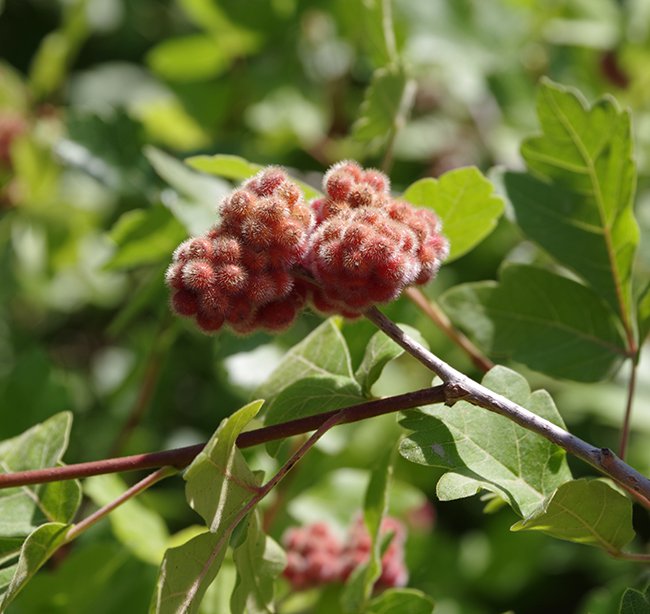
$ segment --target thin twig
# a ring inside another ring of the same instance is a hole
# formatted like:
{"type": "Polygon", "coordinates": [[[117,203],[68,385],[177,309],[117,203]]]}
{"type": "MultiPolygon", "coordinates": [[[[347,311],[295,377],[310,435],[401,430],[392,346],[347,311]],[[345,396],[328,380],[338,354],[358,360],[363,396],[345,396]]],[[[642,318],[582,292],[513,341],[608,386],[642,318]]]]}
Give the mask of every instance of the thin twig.
{"type": "MultiPolygon", "coordinates": [[[[88,477],[95,475],[172,466],[179,469],[187,466],[204,447],[205,443],[177,449],[101,460],[20,472],[0,474],[0,489],[5,488],[88,477]]],[[[342,419],[346,424],[389,413],[447,400],[444,386],[436,386],[392,397],[361,403],[348,408],[342,419]]],[[[341,409],[327,412],[253,430],[242,433],[237,439],[238,448],[245,448],[315,430],[341,409]]]]}
{"type": "Polygon", "coordinates": [[[621,459],[625,459],[626,454],[630,428],[632,410],[636,386],[637,365],[635,360],[631,359],[631,373],[628,381],[627,396],[624,419],[621,432],[621,436],[619,448],[619,455],[621,459]]]}
{"type": "Polygon", "coordinates": [[[463,333],[456,329],[446,314],[440,308],[436,302],[426,297],[419,288],[409,287],[405,292],[409,299],[428,316],[437,327],[443,332],[459,347],[465,352],[475,366],[483,372],[489,371],[495,364],[479,350],[463,333]]]}
{"type": "Polygon", "coordinates": [[[102,507],[86,518],[73,526],[68,532],[65,541],[70,542],[106,516],[116,508],[135,496],[162,480],[179,472],[177,468],[167,466],[159,469],[135,484],[114,500],[102,507]]]}
{"type": "Polygon", "coordinates": [[[447,396],[453,398],[454,392],[458,398],[503,416],[525,428],[540,435],[590,465],[622,486],[629,492],[645,507],[650,509],[650,479],[640,473],[628,465],[607,448],[597,448],[508,399],[472,380],[440,359],[410,337],[376,308],[372,307],[365,313],[366,317],[374,323],[387,335],[436,374],[448,385],[447,396]]]}

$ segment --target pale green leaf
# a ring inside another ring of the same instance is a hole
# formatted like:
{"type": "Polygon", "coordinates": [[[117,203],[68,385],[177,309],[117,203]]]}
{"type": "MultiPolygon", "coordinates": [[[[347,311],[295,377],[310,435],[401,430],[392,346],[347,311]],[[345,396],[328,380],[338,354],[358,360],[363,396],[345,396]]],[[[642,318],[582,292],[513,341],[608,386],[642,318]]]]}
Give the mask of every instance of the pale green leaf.
{"type": "Polygon", "coordinates": [[[116,245],[116,251],[104,266],[108,270],[135,267],[169,261],[172,253],[179,243],[187,237],[186,230],[167,208],[158,205],[147,209],[137,209],[126,212],[119,218],[109,233],[109,237],[116,245]]]}
{"type": "MultiPolygon", "coordinates": [[[[169,534],[166,526],[160,515],[148,508],[140,501],[136,499],[130,499],[112,511],[109,517],[114,535],[121,543],[137,557],[144,561],[155,565],[159,565],[169,540],[169,534]]],[[[108,474],[89,478],[84,483],[84,492],[99,506],[107,505],[119,497],[128,488],[118,476],[108,474]]]]}
{"type": "MultiPolygon", "coordinates": [[[[410,462],[442,468],[448,471],[445,478],[438,483],[437,493],[440,500],[450,500],[471,495],[485,489],[507,501],[518,514],[524,517],[536,510],[557,487],[572,478],[563,450],[539,436],[521,427],[504,417],[462,401],[450,408],[443,405],[430,406],[408,413],[402,424],[410,433],[400,446],[400,453],[410,462]]],[[[504,367],[496,366],[484,377],[483,384],[488,388],[506,397],[542,417],[562,427],[563,422],[549,394],[542,389],[531,393],[528,383],[522,376],[504,367]]]]}
{"type": "MultiPolygon", "coordinates": [[[[70,522],[76,513],[81,500],[80,486],[76,480],[43,484],[39,484],[0,490],[0,535],[11,537],[23,537],[28,535],[39,525],[45,522],[66,523],[70,522]]],[[[68,444],[72,418],[70,412],[62,412],[35,426],[18,436],[0,443],[0,472],[4,473],[53,467],[59,464],[68,444]]]]}
{"type": "Polygon", "coordinates": [[[372,600],[364,612],[364,614],[432,614],[434,610],[434,602],[428,595],[416,589],[401,588],[387,590],[377,597],[372,600]]]}
{"type": "Polygon", "coordinates": [[[539,268],[525,265],[510,265],[502,269],[499,283],[483,282],[461,285],[451,289],[441,299],[441,304],[454,322],[469,334],[484,351],[497,360],[512,359],[551,376],[589,382],[603,379],[619,365],[626,355],[625,344],[616,316],[606,304],[589,288],[569,279],[539,268]]]}
{"type": "MultiPolygon", "coordinates": [[[[243,181],[253,176],[263,169],[263,166],[249,161],[239,156],[222,154],[211,155],[203,155],[193,156],[185,160],[186,164],[195,169],[205,173],[226,178],[235,181],[243,181]]],[[[291,178],[301,189],[306,199],[312,199],[322,194],[309,185],[301,181],[291,178]]]]}
{"type": "MultiPolygon", "coordinates": [[[[368,343],[361,363],[355,373],[355,377],[361,386],[363,391],[364,395],[368,396],[373,385],[380,376],[385,366],[391,361],[403,354],[403,349],[381,331],[377,331],[372,337],[368,343]]],[[[405,329],[408,325],[399,324],[400,328],[405,329]]],[[[411,335],[411,331],[406,330],[407,334],[411,335]]]]}
{"type": "Polygon", "coordinates": [[[644,593],[633,588],[627,588],[623,594],[621,600],[619,614],[650,614],[650,586],[649,584],[644,593]]]}
{"type": "Polygon", "coordinates": [[[382,541],[380,534],[382,520],[387,511],[389,486],[392,475],[395,449],[391,448],[383,454],[377,465],[371,473],[365,496],[363,510],[364,523],[372,542],[369,561],[355,570],[348,581],[341,597],[341,602],[345,612],[358,612],[365,611],[365,606],[372,594],[374,584],[381,575],[382,569],[381,553],[382,541]]]}
{"type": "Polygon", "coordinates": [[[265,382],[255,391],[254,396],[270,401],[286,388],[295,382],[312,376],[340,376],[350,379],[354,379],[348,347],[340,330],[341,319],[334,317],[325,321],[300,342],[286,353],[282,361],[265,382]]]}
{"type": "Polygon", "coordinates": [[[149,146],[144,149],[145,155],[158,174],[162,178],[174,189],[174,193],[162,192],[162,202],[183,225],[188,233],[193,236],[202,234],[217,222],[217,207],[220,201],[232,190],[229,183],[207,175],[193,171],[184,163],[156,148],[149,146]]]}
{"type": "Polygon", "coordinates": [[[70,525],[56,522],[43,524],[33,531],[23,543],[17,563],[0,570],[0,611],[4,611],[24,586],[35,574],[60,546],[64,544],[70,525]]]}
{"type": "Polygon", "coordinates": [[[395,119],[400,112],[409,83],[407,76],[402,68],[392,65],[377,69],[365,94],[364,100],[360,108],[360,114],[353,126],[352,131],[353,138],[367,144],[372,148],[377,147],[384,143],[395,128],[395,119]]]}
{"type": "Polygon", "coordinates": [[[231,597],[231,614],[265,614],[276,612],[273,605],[274,587],[275,580],[282,572],[286,565],[286,558],[283,550],[277,543],[262,531],[259,514],[255,512],[249,515],[242,543],[233,546],[233,558],[237,571],[237,578],[234,590],[231,597]]]}
{"type": "Polygon", "coordinates": [[[506,176],[506,186],[519,224],[527,235],[539,244],[561,263],[571,268],[588,282],[613,308],[622,320],[629,324],[631,317],[631,269],[639,239],[639,231],[633,212],[633,200],[636,182],[636,169],[633,161],[629,113],[620,109],[612,97],[606,97],[590,106],[574,91],[544,79],[539,91],[538,112],[543,134],[529,139],[522,145],[522,153],[530,170],[545,181],[539,181],[527,176],[512,174],[506,176]]]}
{"type": "Polygon", "coordinates": [[[186,497],[191,507],[201,515],[211,531],[216,531],[223,525],[228,525],[256,492],[259,484],[259,478],[250,470],[236,444],[236,439],[249,422],[255,417],[264,402],[259,400],[248,404],[223,421],[204,448],[185,471],[184,476],[186,483],[186,497]]]}
{"type": "Polygon", "coordinates": [[[560,539],[599,547],[610,553],[617,553],[634,538],[635,533],[632,526],[632,504],[628,498],[602,479],[583,478],[563,483],[539,508],[513,526],[512,530],[534,530],[541,531],[560,539]]]}
{"type": "Polygon", "coordinates": [[[454,169],[442,175],[439,179],[427,178],[415,182],[403,194],[404,199],[415,205],[432,208],[441,220],[443,233],[450,242],[450,252],[446,262],[453,261],[471,250],[492,232],[504,210],[504,200],[495,193],[493,184],[475,167],[454,169]]]}

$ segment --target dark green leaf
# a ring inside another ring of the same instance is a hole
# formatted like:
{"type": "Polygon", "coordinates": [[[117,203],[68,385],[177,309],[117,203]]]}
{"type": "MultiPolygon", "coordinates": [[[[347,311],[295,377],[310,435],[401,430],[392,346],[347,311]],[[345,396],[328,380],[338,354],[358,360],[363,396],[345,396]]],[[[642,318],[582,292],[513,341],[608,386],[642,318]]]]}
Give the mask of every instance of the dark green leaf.
{"type": "MultiPolygon", "coordinates": [[[[451,409],[443,405],[430,406],[416,412],[410,412],[401,425],[413,432],[401,443],[400,454],[412,462],[447,469],[437,486],[438,497],[442,500],[451,500],[471,496],[481,490],[487,490],[508,502],[518,514],[524,517],[535,511],[556,488],[571,478],[564,451],[541,437],[515,424],[506,418],[464,402],[458,402],[451,409]]],[[[483,378],[483,385],[514,401],[540,416],[563,427],[563,422],[549,394],[543,390],[532,392],[523,376],[498,365],[483,378]]]]}
{"type": "Polygon", "coordinates": [[[401,588],[387,590],[370,602],[363,614],[431,614],[434,610],[434,602],[428,595],[416,589],[401,588]]]}
{"type": "Polygon", "coordinates": [[[634,538],[635,533],[632,526],[632,504],[628,498],[602,479],[584,478],[563,483],[557,490],[540,508],[514,525],[512,530],[538,530],[564,540],[600,547],[610,553],[617,553],[634,538]]]}
{"type": "Polygon", "coordinates": [[[434,210],[441,220],[443,233],[450,242],[450,252],[446,262],[452,261],[468,252],[484,239],[494,228],[504,209],[503,199],[495,193],[492,183],[482,175],[480,171],[472,166],[449,171],[438,179],[426,178],[413,183],[403,194],[403,198],[415,205],[428,207],[434,210]]]}
{"type": "Polygon", "coordinates": [[[65,542],[70,525],[56,522],[43,524],[33,531],[24,542],[20,554],[18,561],[15,565],[0,570],[0,611],[4,611],[24,586],[61,545],[65,542]]]}
{"type": "Polygon", "coordinates": [[[188,234],[193,235],[202,234],[217,222],[217,207],[220,201],[232,190],[229,183],[201,173],[194,172],[184,163],[154,147],[146,147],[145,155],[158,174],[174,189],[175,193],[162,192],[162,202],[184,226],[188,234]]]}
{"type": "Polygon", "coordinates": [[[639,339],[640,343],[643,343],[650,331],[650,283],[645,289],[638,302],[638,317],[639,339]]]}
{"type": "Polygon", "coordinates": [[[185,229],[167,208],[158,205],[147,209],[138,209],[126,212],[119,219],[110,231],[109,236],[116,244],[117,248],[114,254],[104,266],[111,270],[115,269],[130,268],[162,262],[170,261],[172,253],[179,243],[187,237],[185,229]]]}
{"type": "MultiPolygon", "coordinates": [[[[27,536],[39,525],[44,522],[58,523],[62,524],[70,522],[77,511],[81,498],[80,487],[77,481],[66,481],[0,490],[0,535],[11,537],[27,536]]],[[[30,429],[21,435],[11,439],[0,442],[0,470],[4,473],[52,467],[59,464],[68,444],[72,415],[68,412],[63,412],[30,429]]]]}
{"type": "Polygon", "coordinates": [[[531,177],[513,174],[506,176],[506,186],[519,223],[523,230],[561,263],[571,268],[582,277],[612,306],[623,322],[631,322],[631,269],[640,234],[632,209],[637,173],[632,157],[629,113],[621,110],[612,98],[607,97],[590,106],[573,91],[545,80],[539,90],[538,111],[543,135],[529,139],[522,145],[522,153],[531,171],[544,179],[548,185],[531,177]]]}
{"type": "Polygon", "coordinates": [[[574,281],[539,268],[521,265],[511,265],[502,269],[500,283],[482,282],[457,286],[445,294],[441,300],[446,311],[455,322],[475,339],[479,346],[496,359],[510,358],[549,375],[581,381],[597,381],[607,376],[625,357],[625,342],[614,313],[592,290],[574,281]]]}
{"type": "Polygon", "coordinates": [[[650,584],[644,592],[631,588],[626,589],[621,599],[619,614],[650,614],[650,584]]]}
{"type": "Polygon", "coordinates": [[[276,611],[273,606],[274,584],[275,579],[281,574],[286,565],[286,558],[283,551],[279,545],[262,531],[258,511],[249,515],[244,538],[242,543],[234,547],[233,558],[237,571],[237,578],[235,587],[231,597],[231,614],[266,614],[276,611]]]}

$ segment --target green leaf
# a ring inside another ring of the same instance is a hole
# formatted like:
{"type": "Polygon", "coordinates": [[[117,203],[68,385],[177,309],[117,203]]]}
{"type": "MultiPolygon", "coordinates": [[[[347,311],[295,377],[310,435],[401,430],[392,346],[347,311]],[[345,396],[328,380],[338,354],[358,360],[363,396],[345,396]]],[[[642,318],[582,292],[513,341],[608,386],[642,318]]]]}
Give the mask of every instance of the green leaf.
{"type": "Polygon", "coordinates": [[[368,562],[356,569],[347,583],[341,598],[343,610],[347,612],[362,612],[372,593],[375,582],[381,576],[382,568],[381,554],[382,540],[380,533],[382,520],[387,510],[389,485],[392,475],[395,449],[393,447],[383,454],[379,462],[372,472],[365,495],[363,512],[365,525],[371,538],[372,545],[368,562]]]}
{"type": "Polygon", "coordinates": [[[631,588],[627,588],[623,594],[621,600],[619,614],[650,614],[650,585],[649,585],[644,592],[631,588]]]}
{"type": "MultiPolygon", "coordinates": [[[[117,539],[138,558],[154,565],[159,565],[168,543],[169,535],[166,525],[161,517],[138,500],[130,499],[112,511],[109,517],[113,532],[117,539]]],[[[89,478],[84,483],[84,492],[99,506],[104,506],[117,499],[127,488],[123,481],[117,476],[108,474],[89,478]]]]}
{"type": "Polygon", "coordinates": [[[234,529],[237,516],[257,491],[260,478],[250,470],[236,444],[237,437],[258,412],[264,401],[254,401],[223,420],[210,440],[185,472],[186,488],[186,497],[190,506],[202,516],[209,528],[208,532],[195,537],[179,547],[168,549],[164,556],[151,606],[151,612],[183,614],[197,611],[203,595],[216,576],[224,559],[229,539],[234,529]]]}
{"type": "Polygon", "coordinates": [[[639,331],[639,342],[642,344],[650,332],[650,284],[648,284],[638,301],[638,305],[637,310],[638,314],[637,318],[639,331]]]}
{"type": "MultiPolygon", "coordinates": [[[[451,500],[471,496],[481,490],[486,490],[504,499],[520,516],[525,517],[536,510],[557,487],[572,478],[563,450],[539,436],[521,427],[504,417],[462,401],[449,408],[443,405],[430,406],[407,414],[401,425],[412,432],[401,444],[399,453],[409,461],[448,470],[438,482],[437,495],[442,500],[451,500]]],[[[540,416],[562,427],[563,422],[549,394],[542,389],[531,393],[528,383],[522,376],[504,367],[496,366],[483,378],[483,385],[519,404],[540,416]]]]}
{"type": "MultiPolygon", "coordinates": [[[[378,331],[372,337],[368,343],[361,363],[355,373],[355,377],[361,386],[364,395],[369,396],[372,386],[379,378],[384,368],[388,363],[402,355],[404,350],[390,338],[385,335],[382,331],[378,331]]],[[[399,324],[400,328],[406,329],[407,334],[411,334],[408,326],[403,324],[399,324]]]]}
{"type": "MultiPolygon", "coordinates": [[[[186,164],[195,169],[209,174],[218,176],[235,181],[243,181],[256,174],[265,167],[249,161],[239,156],[222,154],[218,154],[213,156],[203,155],[193,156],[185,160],[186,164]]],[[[309,185],[292,177],[292,180],[300,187],[303,192],[305,199],[309,200],[321,196],[320,192],[309,185]]]]}
{"type": "Polygon", "coordinates": [[[217,575],[225,556],[230,532],[222,528],[215,532],[208,531],[195,537],[181,546],[168,549],[163,560],[149,612],[159,614],[190,614],[197,612],[201,600],[207,589],[217,575]]]}
{"type": "MultiPolygon", "coordinates": [[[[45,522],[65,524],[71,521],[77,510],[81,500],[80,486],[77,481],[65,481],[0,490],[0,535],[11,537],[27,536],[39,525],[45,522]]],[[[72,416],[69,412],[62,412],[35,426],[18,436],[0,443],[0,471],[4,473],[53,467],[59,464],[68,445],[72,416]]]]}
{"type": "Polygon", "coordinates": [[[619,365],[626,355],[625,342],[614,313],[592,290],[574,281],[539,268],[521,265],[510,265],[502,269],[500,283],[484,282],[461,285],[450,290],[440,299],[443,307],[457,325],[470,334],[481,348],[497,360],[510,358],[551,376],[588,382],[603,379],[619,365]]]}
{"type": "Polygon", "coordinates": [[[166,207],[157,205],[150,208],[127,211],[118,220],[109,233],[109,237],[117,246],[117,250],[103,267],[110,270],[136,267],[166,261],[170,261],[173,250],[187,236],[185,229],[166,207]]]}
{"type": "Polygon", "coordinates": [[[511,530],[534,530],[541,531],[560,539],[599,547],[610,553],[617,553],[634,538],[635,533],[632,526],[632,505],[628,498],[602,479],[583,478],[563,483],[541,507],[514,525],[511,530]]]}
{"type": "Polygon", "coordinates": [[[259,479],[248,467],[241,453],[235,444],[238,436],[246,426],[257,414],[264,401],[258,400],[250,403],[240,409],[228,418],[224,419],[210,440],[184,473],[186,484],[186,497],[190,506],[202,516],[211,531],[215,531],[222,525],[228,525],[257,490],[259,479]]]}
{"type": "Polygon", "coordinates": [[[362,34],[362,41],[367,48],[375,67],[381,67],[393,63],[398,60],[390,0],[358,0],[358,6],[349,10],[355,17],[355,24],[362,34]]]}
{"type": "Polygon", "coordinates": [[[300,342],[288,351],[281,362],[265,382],[255,391],[254,396],[270,401],[286,388],[295,382],[312,376],[339,376],[354,380],[349,350],[340,329],[341,322],[340,318],[334,317],[325,321],[300,342]]]}
{"type": "Polygon", "coordinates": [[[249,515],[242,543],[234,547],[233,554],[234,563],[237,569],[237,578],[234,590],[231,596],[231,614],[265,614],[276,611],[273,606],[274,586],[274,581],[282,572],[286,565],[286,557],[281,547],[262,531],[258,511],[249,515]]]}
{"type": "Polygon", "coordinates": [[[428,595],[416,589],[401,588],[387,590],[371,601],[363,614],[431,614],[434,610],[434,602],[428,595]]]}
{"type": "Polygon", "coordinates": [[[56,522],[43,524],[32,532],[23,543],[18,562],[14,565],[0,570],[0,611],[4,611],[14,599],[18,593],[52,555],[66,540],[67,533],[71,525],[56,522]]]}
{"type": "Polygon", "coordinates": [[[410,88],[408,79],[403,69],[392,65],[377,69],[365,94],[364,100],[360,108],[360,114],[352,129],[352,137],[357,140],[368,144],[371,149],[379,147],[388,139],[390,134],[395,130],[395,119],[400,114],[404,99],[410,88]]]}
{"type": "Polygon", "coordinates": [[[220,201],[232,190],[229,183],[201,173],[194,172],[184,163],[156,148],[149,146],[145,148],[145,155],[158,174],[162,178],[176,191],[172,194],[162,193],[162,202],[183,225],[191,236],[202,234],[217,222],[217,207],[220,201]]]}
{"type": "Polygon", "coordinates": [[[504,200],[495,193],[493,184],[474,166],[452,170],[442,175],[439,179],[426,178],[413,183],[403,194],[404,199],[417,206],[423,206],[433,209],[441,220],[443,232],[450,242],[450,252],[446,262],[453,261],[471,250],[492,232],[504,210],[504,200]]]}
{"type": "Polygon", "coordinates": [[[532,172],[544,181],[521,175],[511,174],[506,176],[506,186],[520,226],[528,236],[539,244],[561,263],[572,269],[589,283],[613,308],[628,328],[631,317],[631,269],[639,239],[639,230],[633,214],[633,200],[636,181],[636,169],[633,161],[629,113],[620,109],[612,97],[606,97],[590,106],[574,91],[544,80],[539,90],[538,112],[543,134],[529,139],[522,145],[522,154],[532,172]]]}

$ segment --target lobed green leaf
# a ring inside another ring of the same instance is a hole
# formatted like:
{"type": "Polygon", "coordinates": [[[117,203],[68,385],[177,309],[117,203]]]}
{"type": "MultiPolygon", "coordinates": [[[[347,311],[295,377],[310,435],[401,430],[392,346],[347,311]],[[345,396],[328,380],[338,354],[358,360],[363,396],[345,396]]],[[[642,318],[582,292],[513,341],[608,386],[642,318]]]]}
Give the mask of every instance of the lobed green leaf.
{"type": "Polygon", "coordinates": [[[588,382],[602,379],[611,373],[626,356],[625,341],[614,313],[592,290],[572,280],[539,268],[525,265],[510,265],[502,269],[499,283],[481,282],[461,285],[451,289],[441,297],[441,303],[454,322],[471,336],[481,348],[497,360],[512,359],[551,376],[588,382]]]}
{"type": "Polygon", "coordinates": [[[633,212],[633,200],[636,181],[636,169],[633,161],[629,113],[620,109],[612,98],[607,97],[590,106],[572,90],[544,80],[539,90],[538,111],[543,135],[528,139],[522,146],[522,153],[530,170],[542,180],[519,174],[508,174],[504,181],[519,224],[527,235],[539,244],[561,263],[569,267],[586,280],[598,294],[606,300],[630,330],[631,316],[631,273],[634,256],[639,240],[639,230],[633,212]]]}
{"type": "Polygon", "coordinates": [[[599,547],[612,554],[616,554],[633,539],[635,534],[632,525],[632,505],[629,499],[603,479],[582,478],[561,484],[558,488],[540,508],[512,526],[512,530],[534,530],[541,531],[560,539],[599,547]]]}
{"type": "Polygon", "coordinates": [[[414,205],[433,209],[442,222],[442,230],[450,244],[450,252],[446,262],[450,262],[470,251],[488,235],[492,232],[504,210],[504,200],[495,193],[493,184],[474,166],[452,170],[442,175],[439,179],[427,178],[419,180],[407,188],[402,197],[414,205]]]}
{"type": "MultiPolygon", "coordinates": [[[[502,498],[521,516],[525,518],[536,510],[557,487],[571,479],[564,451],[537,435],[515,424],[506,418],[462,401],[449,408],[443,405],[428,406],[417,411],[409,412],[401,425],[411,432],[401,443],[400,454],[410,462],[447,469],[437,486],[437,495],[442,500],[451,500],[470,496],[484,489],[502,498]]],[[[563,422],[549,394],[543,390],[532,392],[526,380],[520,375],[504,367],[496,366],[483,378],[483,385],[563,428],[563,422]]]]}

